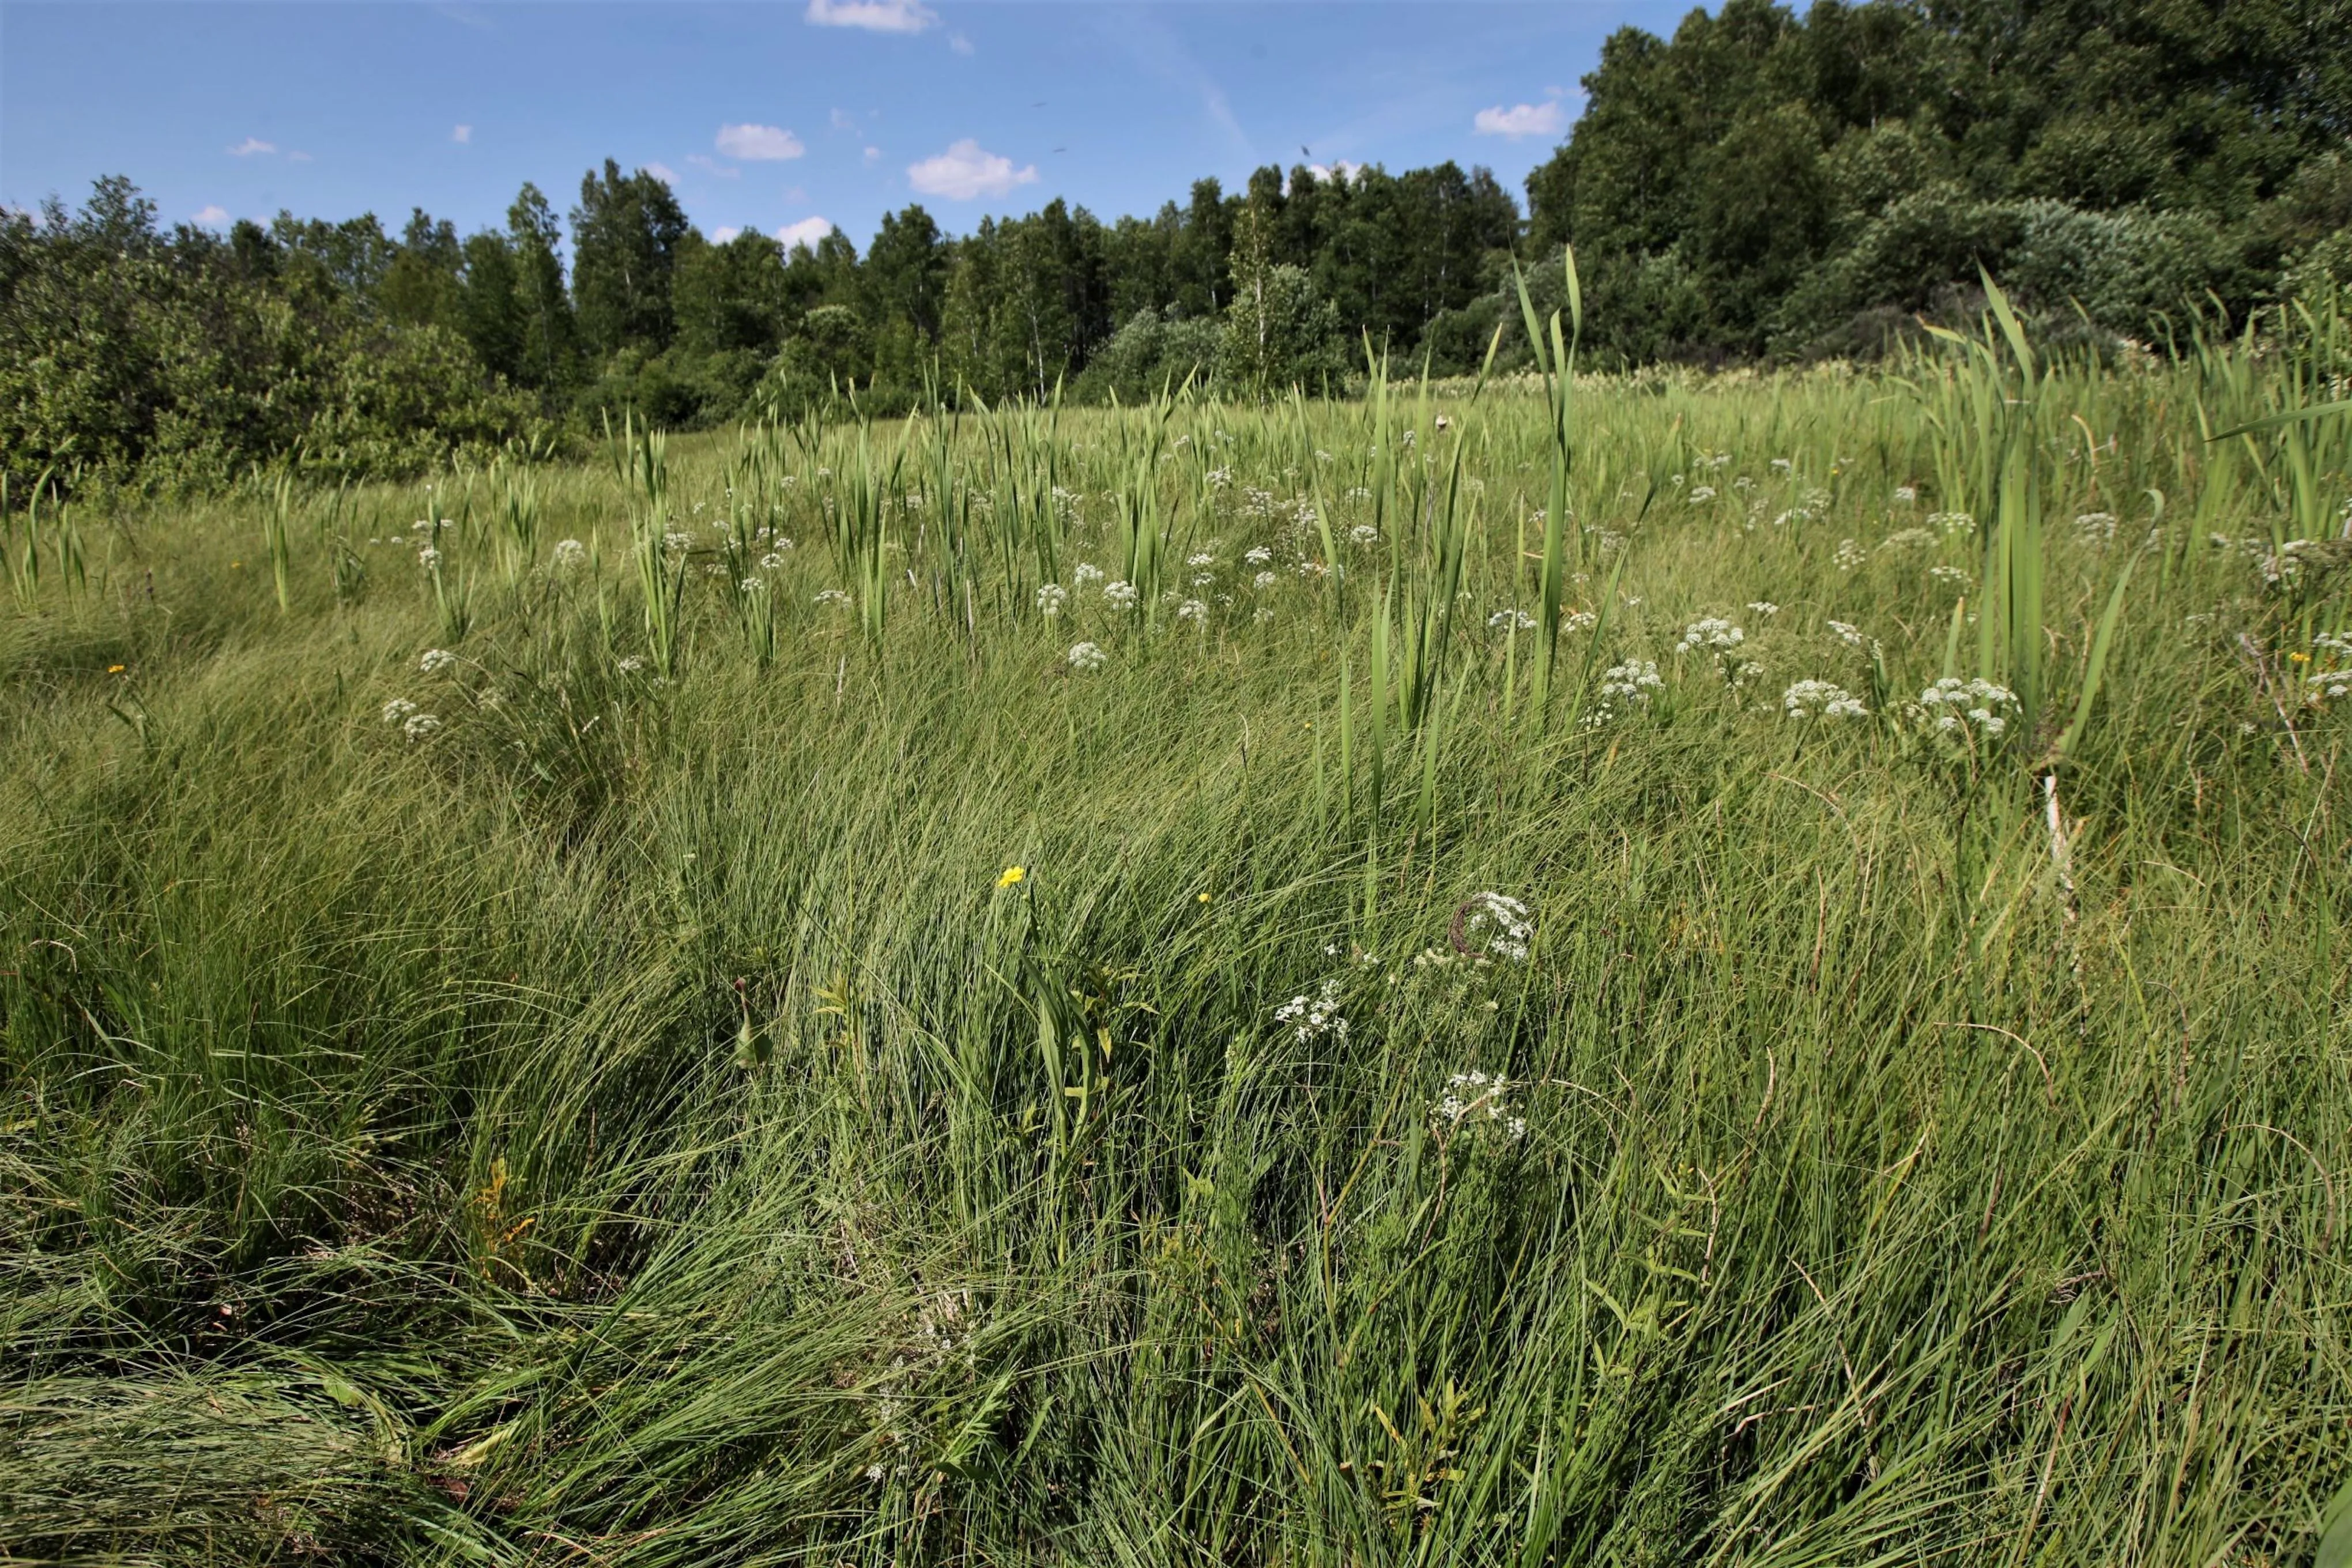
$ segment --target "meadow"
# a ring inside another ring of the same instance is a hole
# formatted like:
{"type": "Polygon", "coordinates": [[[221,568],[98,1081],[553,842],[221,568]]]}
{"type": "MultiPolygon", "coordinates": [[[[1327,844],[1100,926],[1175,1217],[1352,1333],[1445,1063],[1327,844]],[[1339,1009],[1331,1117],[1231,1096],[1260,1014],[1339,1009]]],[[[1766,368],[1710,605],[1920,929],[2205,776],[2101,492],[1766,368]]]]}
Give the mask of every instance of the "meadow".
{"type": "Polygon", "coordinates": [[[2340,1564],[2352,1561],[2352,1075],[2343,758],[2352,699],[2352,416],[2294,414],[2340,398],[2352,348],[2335,315],[2273,315],[2124,365],[2040,355],[1998,297],[1981,329],[1875,372],[1567,376],[1576,323],[1539,323],[1541,374],[1427,384],[1377,370],[1360,400],[816,416],[671,440],[625,426],[584,466],[506,462],[421,483],[305,491],[271,479],[183,504],[7,500],[9,606],[0,616],[0,1562],[142,1563],[2340,1564]]]}

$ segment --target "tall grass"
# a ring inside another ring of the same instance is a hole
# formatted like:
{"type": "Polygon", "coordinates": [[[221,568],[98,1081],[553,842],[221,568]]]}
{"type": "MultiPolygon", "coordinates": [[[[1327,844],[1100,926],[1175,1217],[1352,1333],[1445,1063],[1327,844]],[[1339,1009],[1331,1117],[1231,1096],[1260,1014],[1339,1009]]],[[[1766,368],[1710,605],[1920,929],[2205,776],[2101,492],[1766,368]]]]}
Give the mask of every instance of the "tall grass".
{"type": "Polygon", "coordinates": [[[2041,357],[1996,312],[1979,334],[1890,376],[1572,379],[1572,322],[1534,386],[1375,384],[1361,404],[932,412],[898,425],[763,426],[689,441],[622,431],[611,463],[119,514],[69,594],[53,507],[9,517],[16,607],[0,626],[0,1004],[10,1102],[0,1122],[0,1541],[16,1562],[2310,1563],[2352,1494],[2343,804],[2342,420],[2264,420],[2343,374],[2332,326],[2210,334],[2180,363],[2111,371],[2041,357]],[[1947,674],[2016,690],[2016,721],[1943,731],[1916,695],[1947,674]],[[1810,679],[1855,693],[1864,717],[1789,719],[1781,690],[1810,679]],[[1496,932],[1491,892],[1533,910],[1526,957],[1496,932]],[[1740,626],[1730,654],[1685,634],[1706,616],[1740,626]]]}

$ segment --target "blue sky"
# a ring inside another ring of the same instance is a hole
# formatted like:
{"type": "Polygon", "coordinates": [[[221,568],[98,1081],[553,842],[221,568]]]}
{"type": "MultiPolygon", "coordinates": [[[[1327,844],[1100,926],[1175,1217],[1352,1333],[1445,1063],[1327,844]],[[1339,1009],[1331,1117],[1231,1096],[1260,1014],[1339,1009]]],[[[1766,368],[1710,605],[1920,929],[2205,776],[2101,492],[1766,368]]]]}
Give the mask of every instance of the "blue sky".
{"type": "Polygon", "coordinates": [[[157,203],[165,222],[377,212],[394,231],[415,205],[468,229],[498,222],[525,179],[567,210],[584,171],[606,157],[663,171],[705,233],[745,226],[806,236],[836,224],[863,247],[881,214],[920,200],[950,233],[1062,196],[1105,217],[1150,212],[1205,174],[1234,185],[1263,163],[1486,163],[1513,190],[1567,132],[1602,38],[1623,24],[1669,31],[1688,5],[1642,0],[1586,4],[956,4],[951,0],[783,0],[780,3],[432,4],[5,3],[0,3],[0,203],[29,207],[52,192],[77,201],[100,174],[126,173],[157,203]]]}

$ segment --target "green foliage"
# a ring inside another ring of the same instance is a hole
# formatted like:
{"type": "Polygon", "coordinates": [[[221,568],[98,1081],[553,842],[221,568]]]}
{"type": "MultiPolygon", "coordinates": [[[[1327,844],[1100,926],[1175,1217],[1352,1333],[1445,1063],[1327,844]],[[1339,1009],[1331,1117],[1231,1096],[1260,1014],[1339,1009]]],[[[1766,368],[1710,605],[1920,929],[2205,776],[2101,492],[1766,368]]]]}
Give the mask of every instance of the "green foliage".
{"type": "Polygon", "coordinates": [[[1565,362],[1592,304],[1563,268],[1528,289],[1550,374],[1251,407],[1197,394],[1129,411],[1027,407],[665,437],[616,420],[607,464],[499,465],[427,485],[268,486],[163,510],[10,491],[0,506],[0,1539],[24,1562],[462,1563],[1645,1564],[2345,1563],[2352,1348],[2344,852],[2352,580],[2332,552],[2352,455],[2341,320],[2276,310],[2122,372],[2042,350],[1993,293],[1990,333],[1909,349],[1899,371],[1574,375],[1565,362]],[[1947,672],[2036,693],[2007,729],[1912,700],[1947,672]],[[1866,711],[1792,719],[1784,689],[1830,683],[1866,711]]]}
{"type": "MultiPolygon", "coordinates": [[[[592,441],[614,416],[694,430],[751,415],[855,408],[866,416],[1016,402],[1139,400],[1197,373],[1246,399],[1356,377],[1360,345],[1448,376],[1478,374],[1519,310],[1513,270],[1528,272],[1539,310],[1556,309],[1561,251],[1574,239],[1595,324],[1585,358],[1602,365],[1886,356],[1938,327],[1975,331],[1992,276],[2041,338],[2116,356],[2142,344],[2184,353],[2189,321],[2215,306],[2234,323],[2279,299],[2321,300],[2345,279],[2352,222],[2352,80],[2335,0],[2155,8],[2097,0],[1822,1],[1800,14],[1769,0],[1692,12],[1667,39],[1627,27],[1607,40],[1571,137],[1527,179],[1528,218],[1486,168],[1258,167],[1237,190],[1203,179],[1150,216],[1105,220],[1060,198],[951,237],[919,205],[886,215],[866,254],[838,231],[792,247],[751,232],[716,242],[695,230],[661,177],[607,161],[584,174],[567,230],[536,186],[523,185],[502,227],[468,235],[417,208],[395,238],[373,215],[160,235],[125,182],[107,181],[81,217],[0,220],[9,473],[208,485],[331,443],[334,465],[473,462],[489,442],[592,441]],[[428,365],[452,378],[437,398],[421,384],[428,365]],[[366,386],[373,359],[397,385],[366,386]]],[[[1507,331],[1493,369],[1530,369],[1530,348],[1507,331]]]]}
{"type": "Polygon", "coordinates": [[[380,276],[401,310],[366,308],[333,282],[338,271],[372,267],[364,229],[327,234],[341,248],[327,259],[244,226],[226,243],[185,227],[167,238],[153,228],[152,209],[123,181],[101,181],[89,205],[73,214],[52,203],[37,226],[23,214],[0,218],[0,462],[16,485],[49,469],[76,485],[218,485],[282,461],[326,478],[422,471],[461,455],[480,458],[535,428],[528,403],[502,390],[456,331],[433,317],[456,313],[458,299],[420,266],[380,276]]]}
{"type": "Polygon", "coordinates": [[[593,170],[583,178],[579,204],[572,210],[572,289],[580,332],[591,350],[610,353],[631,344],[657,350],[667,347],[675,326],[672,282],[677,251],[690,227],[665,181],[642,169],[624,176],[615,162],[607,158],[601,175],[593,170]]]}
{"type": "Polygon", "coordinates": [[[1091,362],[1075,388],[1082,401],[1107,401],[1113,396],[1132,406],[1190,383],[1206,387],[1213,372],[1224,331],[1215,321],[1195,321],[1146,309],[1139,310],[1120,328],[1091,362]]]}
{"type": "MultiPolygon", "coordinates": [[[[2277,0],[2225,9],[2118,7],[2090,0],[2032,6],[1995,0],[1936,10],[1898,0],[1825,1],[1800,16],[1766,0],[1733,0],[1717,13],[1694,12],[1667,41],[1629,27],[1608,40],[1572,139],[1528,179],[1531,237],[1540,248],[1576,239],[1601,295],[1614,274],[1673,256],[1701,280],[1704,317],[1680,337],[1680,355],[1868,350],[1903,334],[1899,315],[1970,298],[1978,267],[1990,268],[2045,323],[2083,311],[2099,330],[2143,339],[2210,295],[2242,313],[2265,297],[2290,232],[2311,243],[2304,172],[2331,163],[2352,114],[2352,79],[2320,38],[2342,24],[2323,0],[2277,0]]],[[[1634,311],[1600,310],[1601,353],[1636,361],[1658,353],[1658,334],[1634,311]]]]}
{"type": "Polygon", "coordinates": [[[1344,370],[1336,307],[1319,296],[1313,279],[1304,268],[1274,261],[1272,217],[1265,203],[1255,203],[1241,215],[1233,269],[1234,297],[1226,308],[1214,363],[1214,381],[1228,395],[1261,401],[1303,389],[1327,393],[1344,370]]]}

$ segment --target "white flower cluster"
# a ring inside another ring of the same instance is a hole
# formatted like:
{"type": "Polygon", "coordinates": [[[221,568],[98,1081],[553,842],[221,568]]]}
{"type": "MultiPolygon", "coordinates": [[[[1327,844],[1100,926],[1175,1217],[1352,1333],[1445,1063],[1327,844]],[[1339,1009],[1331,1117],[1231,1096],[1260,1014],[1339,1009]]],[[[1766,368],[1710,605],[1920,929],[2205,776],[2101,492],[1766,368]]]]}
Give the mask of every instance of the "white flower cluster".
{"type": "Polygon", "coordinates": [[[814,603],[820,605],[835,606],[847,606],[852,601],[845,591],[835,588],[826,588],[819,592],[814,598],[814,603]]]}
{"type": "Polygon", "coordinates": [[[1252,547],[1244,553],[1244,562],[1254,567],[1264,567],[1269,565],[1273,559],[1273,551],[1265,546],[1260,545],[1252,547]]]}
{"type": "Polygon", "coordinates": [[[1874,639],[1860,630],[1856,625],[1828,618],[1824,625],[1845,646],[1860,649],[1870,649],[1875,646],[1874,639]]]}
{"type": "Polygon", "coordinates": [[[1496,612],[1487,618],[1490,629],[1500,631],[1517,630],[1524,632],[1535,629],[1538,624],[1535,618],[1516,608],[1507,608],[1496,612]]]}
{"type": "Polygon", "coordinates": [[[1938,543],[1938,536],[1933,531],[1925,528],[1906,527],[1892,533],[1877,546],[1881,552],[1898,552],[1930,549],[1938,543]]]}
{"type": "Polygon", "coordinates": [[[1931,580],[1965,593],[1972,584],[1972,578],[1965,569],[1948,564],[1937,564],[1929,567],[1928,574],[1931,580]]]}
{"type": "Polygon", "coordinates": [[[1526,1119],[1514,1114],[1508,1097],[1513,1087],[1507,1079],[1474,1069],[1449,1077],[1443,1096],[1431,1106],[1432,1129],[1444,1135],[1469,1127],[1496,1131],[1515,1142],[1526,1136],[1526,1119]]]}
{"type": "Polygon", "coordinates": [[[1971,531],[1976,524],[1971,514],[1961,511],[1939,511],[1927,514],[1926,521],[1927,526],[1938,530],[1948,536],[1971,531]]]}
{"type": "Polygon", "coordinates": [[[556,543],[552,551],[552,564],[557,571],[568,573],[581,569],[587,563],[587,550],[582,542],[575,539],[565,539],[556,543]]]}
{"type": "Polygon", "coordinates": [[[1379,536],[1377,529],[1373,525],[1367,523],[1360,523],[1350,529],[1349,536],[1350,542],[1360,546],[1368,546],[1377,542],[1379,536]]]}
{"type": "Polygon", "coordinates": [[[422,742],[441,727],[441,721],[434,715],[420,710],[415,703],[404,699],[395,698],[387,702],[382,711],[383,722],[399,725],[406,740],[412,743],[422,742]]]}
{"type": "MultiPolygon", "coordinates": [[[[2304,704],[2315,708],[2352,696],[2352,667],[2322,668],[2316,662],[2305,666],[2304,704]]],[[[2322,633],[2313,635],[2314,659],[2331,655],[2337,660],[2352,660],[2352,634],[2322,633]]]]}
{"type": "Polygon", "coordinates": [[[1134,584],[1124,580],[1114,580],[1106,584],[1103,591],[1105,604],[1113,610],[1123,611],[1132,609],[1138,599],[1138,591],[1134,584]]]}
{"type": "Polygon", "coordinates": [[[2113,540],[2118,521],[2115,514],[2104,511],[2094,511],[2077,515],[2074,520],[2074,526],[2079,538],[2089,544],[2105,545],[2113,540]]]}
{"type": "Polygon", "coordinates": [[[1665,685],[1654,660],[1628,660],[1611,667],[1602,673],[1599,705],[1581,721],[1586,729],[1598,729],[1647,707],[1652,694],[1665,685]]]}
{"type": "Polygon", "coordinates": [[[1176,612],[1179,619],[1199,621],[1204,624],[1208,607],[1202,600],[1188,597],[1181,603],[1176,612]]]}
{"type": "Polygon", "coordinates": [[[1571,632],[1580,632],[1591,630],[1597,626],[1597,615],[1590,610],[1570,609],[1564,611],[1561,617],[1562,629],[1571,632]]]}
{"type": "Polygon", "coordinates": [[[1069,649],[1066,657],[1069,667],[1075,670],[1087,671],[1098,671],[1108,664],[1108,656],[1098,645],[1090,641],[1081,641],[1069,649]]]}
{"type": "Polygon", "coordinates": [[[1604,701],[1635,707],[1647,705],[1651,693],[1663,689],[1664,684],[1654,661],[1630,660],[1610,667],[1603,674],[1601,692],[1604,701]]]}
{"type": "Polygon", "coordinates": [[[1717,492],[1714,486],[1699,485],[1692,488],[1687,493],[1687,499],[1690,504],[1703,504],[1716,499],[1717,492]]]}
{"type": "Polygon", "coordinates": [[[1750,612],[1768,618],[1778,614],[1780,606],[1775,603],[1760,600],[1748,603],[1746,607],[1750,612]]]}
{"type": "Polygon", "coordinates": [[[1340,1013],[1339,982],[1336,979],[1326,979],[1314,995],[1300,994],[1275,1010],[1275,1020],[1292,1027],[1298,1043],[1308,1043],[1327,1036],[1344,1042],[1348,1032],[1348,1022],[1340,1013]]]}
{"type": "Polygon", "coordinates": [[[1721,656],[1741,646],[1746,638],[1742,628],[1720,617],[1707,617],[1687,625],[1676,651],[1707,651],[1721,656]]]}
{"type": "Polygon", "coordinates": [[[1036,589],[1035,601],[1038,610],[1048,618],[1058,617],[1068,598],[1067,592],[1058,584],[1047,583],[1036,589]]]}
{"type": "Polygon", "coordinates": [[[1086,563],[1080,563],[1073,569],[1072,579],[1077,589],[1082,592],[1087,587],[1103,580],[1105,574],[1100,567],[1086,563]]]}
{"type": "Polygon", "coordinates": [[[1786,717],[1798,720],[1819,719],[1830,720],[1867,717],[1867,710],[1864,703],[1842,688],[1824,680],[1807,679],[1793,683],[1783,694],[1783,710],[1786,717]]]}
{"type": "Polygon", "coordinates": [[[1456,909],[1452,940],[1456,949],[1466,953],[1485,952],[1489,955],[1523,963],[1528,958],[1534,929],[1528,906],[1517,899],[1494,891],[1484,891],[1473,895],[1456,909]]]}
{"type": "Polygon", "coordinates": [[[447,649],[433,648],[425,651],[420,658],[418,667],[421,672],[426,674],[436,674],[454,668],[457,661],[457,657],[447,649]]]}
{"type": "Polygon", "coordinates": [[[1916,486],[1906,484],[1895,487],[1893,491],[1893,498],[1897,503],[1906,504],[1916,503],[1917,492],[1916,486]]]}
{"type": "Polygon", "coordinates": [[[1840,573],[1852,573],[1867,563],[1867,553],[1855,539],[1846,538],[1841,540],[1833,554],[1833,564],[1840,573]]]}
{"type": "Polygon", "coordinates": [[[2009,689],[1980,679],[1963,679],[1946,676],[1920,694],[1919,708],[1924,723],[1938,736],[1969,744],[1989,744],[2003,737],[2019,709],[2018,698],[2009,689]]]}

